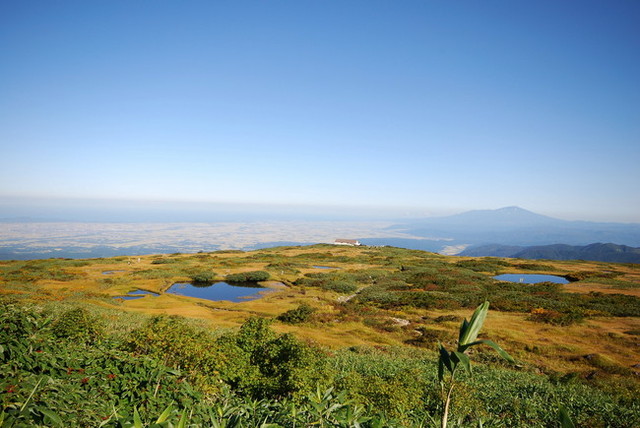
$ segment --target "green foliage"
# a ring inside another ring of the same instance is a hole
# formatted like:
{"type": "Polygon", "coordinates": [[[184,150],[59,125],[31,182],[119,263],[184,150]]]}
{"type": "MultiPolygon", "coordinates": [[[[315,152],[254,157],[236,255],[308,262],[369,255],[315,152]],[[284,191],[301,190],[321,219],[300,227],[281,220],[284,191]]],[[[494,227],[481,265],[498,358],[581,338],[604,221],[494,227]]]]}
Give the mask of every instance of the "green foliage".
{"type": "Polygon", "coordinates": [[[289,324],[297,324],[309,321],[312,315],[315,311],[315,309],[309,305],[304,303],[295,308],[285,312],[277,317],[278,320],[289,324]]]}
{"type": "Polygon", "coordinates": [[[53,334],[58,337],[87,342],[96,340],[101,334],[102,329],[100,325],[99,320],[92,316],[86,308],[75,308],[64,312],[53,322],[52,327],[53,334]]]}
{"type": "Polygon", "coordinates": [[[99,278],[98,282],[100,289],[107,289],[118,286],[123,286],[131,284],[131,278],[127,277],[106,277],[104,278],[99,278]]]}
{"type": "Polygon", "coordinates": [[[305,275],[305,277],[296,280],[295,284],[300,286],[311,287],[317,287],[329,291],[334,291],[340,293],[347,294],[354,293],[359,288],[358,284],[366,280],[369,284],[370,278],[360,276],[347,272],[329,272],[327,273],[310,273],[305,275]]]}
{"type": "Polygon", "coordinates": [[[101,423],[112,418],[114,412],[126,413],[131,411],[135,403],[142,414],[157,412],[170,401],[182,406],[196,406],[198,396],[180,376],[178,371],[172,370],[156,361],[142,357],[135,357],[118,349],[116,343],[102,342],[83,342],[74,335],[58,335],[61,326],[81,312],[70,311],[63,313],[65,321],[49,317],[40,308],[4,302],[0,318],[0,371],[3,375],[0,379],[0,403],[5,426],[97,426],[101,423]]]}
{"type": "Polygon", "coordinates": [[[243,272],[234,274],[230,274],[225,277],[227,282],[236,282],[240,283],[245,282],[254,282],[265,281],[270,278],[270,274],[265,271],[252,271],[248,272],[243,272]]]}
{"type": "Polygon", "coordinates": [[[191,276],[191,281],[196,284],[210,284],[214,282],[217,276],[216,272],[210,271],[203,271],[196,273],[191,276]]]}
{"type": "Polygon", "coordinates": [[[178,262],[178,260],[174,258],[159,258],[161,259],[156,259],[151,262],[151,264],[157,265],[162,264],[173,264],[178,262]]]}
{"type": "Polygon", "coordinates": [[[300,273],[299,267],[300,268],[308,267],[304,264],[300,263],[295,263],[284,261],[280,261],[276,262],[273,262],[266,265],[267,269],[275,271],[279,273],[296,274],[300,273]]]}
{"type": "Polygon", "coordinates": [[[277,335],[270,329],[268,320],[261,318],[255,317],[247,320],[236,335],[221,338],[226,344],[230,341],[243,351],[249,364],[246,368],[248,376],[242,376],[236,380],[238,387],[255,397],[278,397],[295,396],[310,392],[325,376],[322,369],[325,362],[319,350],[303,343],[290,334],[277,335]]]}
{"type": "Polygon", "coordinates": [[[554,269],[553,267],[546,265],[538,263],[533,263],[527,262],[529,263],[518,263],[514,266],[519,269],[533,271],[553,271],[554,269]]]}
{"type": "Polygon", "coordinates": [[[220,392],[217,386],[219,378],[218,374],[227,372],[232,365],[231,360],[235,355],[227,349],[225,353],[221,348],[210,346],[215,342],[216,338],[202,329],[197,328],[183,318],[177,317],[157,316],[152,318],[145,324],[131,333],[128,345],[131,350],[139,354],[145,354],[158,359],[171,366],[181,367],[188,379],[199,386],[210,395],[220,392]]]}
{"type": "MultiPolygon", "coordinates": [[[[105,331],[100,341],[83,341],[54,334],[54,326],[63,315],[74,310],[53,311],[5,299],[0,307],[0,418],[6,426],[133,426],[136,420],[143,426],[221,426],[254,427],[270,424],[285,426],[355,426],[414,427],[430,425],[431,416],[442,412],[442,402],[436,388],[437,366],[431,352],[409,348],[355,348],[339,350],[329,355],[288,335],[280,335],[271,330],[268,319],[251,318],[238,331],[217,335],[196,322],[177,317],[153,317],[142,323],[127,316],[122,322],[139,324],[123,343],[105,331]]],[[[564,380],[487,365],[475,365],[472,378],[464,371],[458,371],[457,378],[466,385],[454,394],[450,417],[466,426],[476,426],[481,417],[485,426],[530,427],[558,426],[558,414],[549,403],[561,402],[577,426],[640,427],[640,410],[634,390],[638,386],[630,376],[595,385],[579,379],[564,380]]],[[[607,360],[596,356],[588,360],[597,370],[613,370],[607,360]]]]}
{"type": "Polygon", "coordinates": [[[581,271],[577,272],[573,272],[564,276],[566,279],[573,282],[578,281],[598,279],[609,279],[614,278],[618,275],[613,272],[591,271],[581,271]]]}
{"type": "Polygon", "coordinates": [[[457,261],[455,265],[462,268],[471,270],[475,272],[487,272],[496,273],[505,267],[511,266],[509,263],[502,260],[491,258],[484,258],[480,259],[474,259],[457,261]]]}
{"type": "MultiPolygon", "coordinates": [[[[544,283],[529,285],[494,281],[486,275],[474,272],[475,269],[484,270],[496,265],[492,262],[487,266],[485,259],[457,262],[457,268],[435,259],[422,262],[418,265],[404,264],[400,271],[376,278],[374,282],[360,291],[354,302],[384,309],[397,309],[405,307],[450,309],[473,308],[490,296],[494,309],[512,312],[530,312],[539,308],[564,314],[568,314],[562,322],[575,322],[590,314],[618,316],[640,316],[640,298],[630,295],[597,293],[581,294],[564,292],[561,285],[552,283],[544,283]]],[[[329,276],[319,277],[309,275],[295,283],[300,285],[322,286],[329,280],[329,276]]],[[[538,271],[542,266],[535,266],[538,271]]]]}

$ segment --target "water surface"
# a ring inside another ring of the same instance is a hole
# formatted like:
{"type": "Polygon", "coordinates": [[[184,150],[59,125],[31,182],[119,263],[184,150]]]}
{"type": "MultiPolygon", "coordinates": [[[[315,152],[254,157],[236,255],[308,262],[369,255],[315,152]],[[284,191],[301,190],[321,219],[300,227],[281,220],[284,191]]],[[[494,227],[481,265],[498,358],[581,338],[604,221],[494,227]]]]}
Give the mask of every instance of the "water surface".
{"type": "Polygon", "coordinates": [[[202,285],[190,283],[174,283],[167,291],[167,293],[192,297],[216,301],[222,301],[241,302],[243,301],[257,299],[263,296],[262,292],[270,290],[255,283],[232,284],[225,282],[217,282],[210,285],[202,285]]]}
{"type": "Polygon", "coordinates": [[[560,284],[565,284],[569,282],[566,278],[559,276],[554,275],[534,274],[503,274],[493,277],[497,280],[511,282],[532,284],[544,282],[550,282],[560,284]]]}
{"type": "Polygon", "coordinates": [[[146,295],[157,296],[160,294],[156,293],[145,290],[137,289],[139,290],[132,291],[123,296],[114,296],[113,299],[132,300],[133,300],[145,297],[146,295]]]}

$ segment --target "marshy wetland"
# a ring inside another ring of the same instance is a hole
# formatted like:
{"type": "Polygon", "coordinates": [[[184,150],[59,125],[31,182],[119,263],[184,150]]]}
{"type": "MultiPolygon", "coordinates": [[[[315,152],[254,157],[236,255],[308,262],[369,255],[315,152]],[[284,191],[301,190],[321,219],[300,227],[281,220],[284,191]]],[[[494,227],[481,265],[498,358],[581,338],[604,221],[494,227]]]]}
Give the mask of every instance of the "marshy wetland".
{"type": "Polygon", "coordinates": [[[224,402],[244,408],[252,400],[260,400],[262,408],[246,421],[275,421],[286,427],[293,422],[281,403],[295,403],[311,424],[318,409],[338,405],[333,426],[351,426],[340,417],[361,408],[358,420],[381,421],[384,426],[419,426],[442,410],[437,375],[437,345],[455,346],[461,320],[468,317],[481,302],[490,301],[490,310],[480,336],[495,341],[515,359],[515,365],[499,359],[487,347],[474,350],[474,376],[460,375],[465,384],[452,403],[452,415],[472,427],[481,419],[486,426],[548,426],[556,424],[557,414],[548,403],[561,403],[582,426],[638,426],[640,418],[637,396],[640,389],[640,267],[632,264],[455,257],[390,247],[358,248],[317,245],[302,247],[280,247],[246,252],[234,251],[78,260],[3,261],[0,265],[3,334],[14,333],[4,338],[2,368],[11,376],[2,380],[4,412],[16,420],[49,421],[41,403],[69,425],[88,425],[107,417],[107,426],[116,426],[117,416],[133,418],[134,407],[150,424],[173,402],[170,412],[177,422],[182,408],[190,410],[192,425],[210,426],[213,419],[224,422],[224,402]],[[176,284],[198,284],[202,290],[241,280],[252,280],[252,291],[270,291],[257,299],[217,300],[171,293],[176,284]],[[572,280],[568,284],[501,282],[492,277],[502,274],[559,276],[572,280]],[[130,386],[134,366],[140,382],[154,379],[152,389],[130,386]],[[87,410],[72,397],[81,393],[95,401],[87,410]],[[53,369],[47,355],[57,355],[53,369]],[[26,402],[31,392],[39,404],[26,402]],[[223,409],[213,417],[208,409],[223,409]],[[29,327],[32,320],[45,328],[29,327]],[[126,403],[117,397],[127,392],[126,403]],[[114,404],[121,414],[113,415],[114,404]]]}

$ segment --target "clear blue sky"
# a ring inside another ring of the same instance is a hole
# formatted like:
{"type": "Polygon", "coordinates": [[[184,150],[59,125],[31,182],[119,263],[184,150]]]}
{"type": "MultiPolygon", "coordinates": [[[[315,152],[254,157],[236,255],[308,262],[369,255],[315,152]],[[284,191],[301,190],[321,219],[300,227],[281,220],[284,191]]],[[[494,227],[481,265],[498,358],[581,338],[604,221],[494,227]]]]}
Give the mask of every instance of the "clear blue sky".
{"type": "Polygon", "coordinates": [[[634,0],[594,1],[123,1],[51,1],[7,0],[0,3],[0,198],[105,199],[383,207],[391,211],[432,214],[515,205],[544,214],[566,218],[640,222],[640,2],[634,0]]]}

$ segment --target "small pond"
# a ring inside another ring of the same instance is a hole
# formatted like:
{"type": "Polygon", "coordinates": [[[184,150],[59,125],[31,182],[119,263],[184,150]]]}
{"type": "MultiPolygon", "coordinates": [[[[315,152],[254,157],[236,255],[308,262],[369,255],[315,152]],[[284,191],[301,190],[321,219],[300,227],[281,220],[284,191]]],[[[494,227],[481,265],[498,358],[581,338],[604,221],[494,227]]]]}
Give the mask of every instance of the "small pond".
{"type": "Polygon", "coordinates": [[[124,270],[112,270],[108,271],[103,271],[102,274],[105,275],[110,275],[118,273],[125,272],[124,270]]]}
{"type": "Polygon", "coordinates": [[[566,278],[559,276],[554,275],[534,274],[503,274],[493,277],[497,280],[510,282],[532,284],[544,282],[550,282],[560,284],[565,284],[569,282],[566,278]]]}
{"type": "Polygon", "coordinates": [[[215,282],[217,283],[204,285],[189,283],[174,283],[166,292],[172,294],[187,296],[216,301],[223,301],[239,302],[261,298],[264,291],[269,291],[270,289],[261,286],[255,283],[230,284],[226,282],[215,282]]]}
{"type": "Polygon", "coordinates": [[[123,296],[115,296],[112,298],[116,299],[129,300],[133,300],[145,297],[147,295],[158,296],[159,294],[144,290],[143,290],[137,289],[139,290],[132,291],[123,296]]]}
{"type": "Polygon", "coordinates": [[[321,269],[339,269],[341,268],[329,266],[313,265],[312,268],[321,269]]]}

